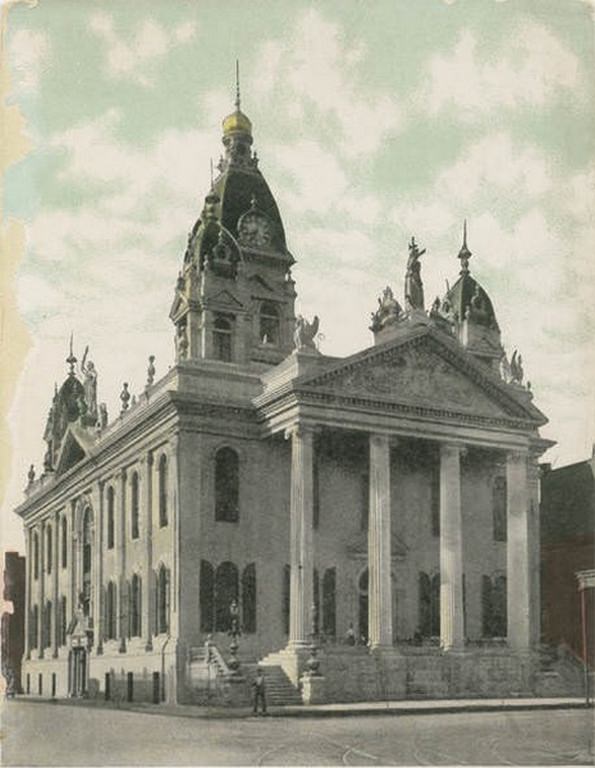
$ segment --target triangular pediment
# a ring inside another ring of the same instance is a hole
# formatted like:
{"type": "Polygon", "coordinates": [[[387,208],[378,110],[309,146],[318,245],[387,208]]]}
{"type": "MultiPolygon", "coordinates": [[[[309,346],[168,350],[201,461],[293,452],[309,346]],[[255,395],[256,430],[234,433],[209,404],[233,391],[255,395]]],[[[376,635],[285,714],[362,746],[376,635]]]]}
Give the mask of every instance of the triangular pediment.
{"type": "Polygon", "coordinates": [[[209,305],[219,307],[223,309],[232,309],[234,310],[243,309],[243,305],[232,293],[225,289],[209,297],[208,301],[209,305]]]}
{"type": "Polygon", "coordinates": [[[62,474],[81,461],[88,457],[88,448],[85,444],[87,441],[81,435],[76,433],[82,431],[80,428],[77,429],[76,425],[70,425],[63,438],[56,464],[56,474],[62,474]]]}
{"type": "Polygon", "coordinates": [[[443,334],[427,329],[421,332],[365,350],[318,374],[301,377],[293,383],[299,391],[324,391],[341,399],[345,398],[402,404],[406,406],[492,418],[520,419],[544,423],[546,418],[528,401],[523,403],[520,395],[509,392],[509,388],[490,370],[449,339],[442,339],[443,334]]]}
{"type": "Polygon", "coordinates": [[[255,296],[263,295],[263,293],[267,295],[276,293],[272,286],[263,278],[259,275],[253,275],[250,279],[251,288],[255,296]]]}

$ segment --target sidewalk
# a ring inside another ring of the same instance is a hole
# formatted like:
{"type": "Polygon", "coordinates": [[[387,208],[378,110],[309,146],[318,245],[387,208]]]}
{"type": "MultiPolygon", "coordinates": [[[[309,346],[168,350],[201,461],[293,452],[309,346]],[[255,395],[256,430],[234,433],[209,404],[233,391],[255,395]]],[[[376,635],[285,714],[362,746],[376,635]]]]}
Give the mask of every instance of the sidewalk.
{"type": "MultiPolygon", "coordinates": [[[[585,698],[508,698],[504,699],[451,699],[429,700],[405,700],[385,702],[361,702],[326,704],[306,706],[274,706],[269,708],[268,717],[303,717],[307,718],[397,715],[419,715],[473,712],[569,709],[585,709],[585,698]]],[[[19,696],[14,700],[32,703],[53,703],[58,706],[78,706],[102,709],[118,709],[122,711],[206,719],[232,719],[253,717],[251,708],[245,707],[227,708],[190,705],[175,705],[134,702],[106,702],[101,699],[52,699],[36,696],[19,696]]]]}

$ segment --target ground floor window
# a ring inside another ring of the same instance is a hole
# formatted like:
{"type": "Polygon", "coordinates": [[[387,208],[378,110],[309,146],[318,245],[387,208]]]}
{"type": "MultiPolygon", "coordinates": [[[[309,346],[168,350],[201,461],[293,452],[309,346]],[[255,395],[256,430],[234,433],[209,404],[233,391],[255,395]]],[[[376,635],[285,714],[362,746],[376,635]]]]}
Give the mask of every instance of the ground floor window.
{"type": "Polygon", "coordinates": [[[419,593],[418,628],[419,634],[423,637],[440,637],[440,576],[438,573],[431,576],[424,572],[420,572],[419,577],[419,593]]]}
{"type": "Polygon", "coordinates": [[[506,576],[502,575],[492,578],[485,574],[482,578],[482,633],[485,638],[505,638],[507,635],[507,583],[506,576]]]}

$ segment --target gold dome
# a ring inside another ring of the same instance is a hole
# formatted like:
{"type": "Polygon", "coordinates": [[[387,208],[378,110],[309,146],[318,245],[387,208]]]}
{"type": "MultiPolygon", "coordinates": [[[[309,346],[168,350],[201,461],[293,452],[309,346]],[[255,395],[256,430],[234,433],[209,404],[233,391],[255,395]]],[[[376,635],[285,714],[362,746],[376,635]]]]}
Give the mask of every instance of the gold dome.
{"type": "Polygon", "coordinates": [[[251,135],[252,131],[252,124],[248,117],[237,108],[236,111],[226,117],[223,121],[223,132],[224,136],[238,132],[247,133],[251,135]]]}

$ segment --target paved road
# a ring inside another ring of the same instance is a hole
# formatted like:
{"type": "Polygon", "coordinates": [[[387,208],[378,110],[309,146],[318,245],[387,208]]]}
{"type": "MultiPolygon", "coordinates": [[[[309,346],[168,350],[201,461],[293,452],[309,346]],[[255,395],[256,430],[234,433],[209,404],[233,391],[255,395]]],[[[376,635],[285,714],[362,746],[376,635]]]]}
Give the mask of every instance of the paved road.
{"type": "Polygon", "coordinates": [[[284,717],[249,719],[210,720],[93,708],[9,701],[3,714],[3,765],[89,765],[230,765],[447,765],[460,764],[483,765],[593,765],[593,711],[575,710],[443,714],[437,715],[381,715],[317,719],[284,717]]]}

